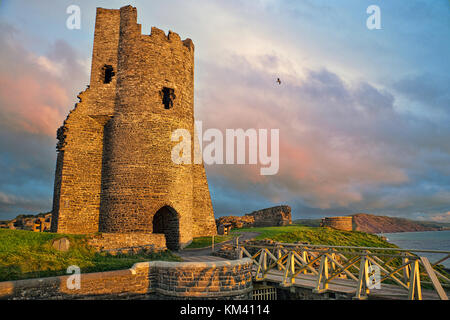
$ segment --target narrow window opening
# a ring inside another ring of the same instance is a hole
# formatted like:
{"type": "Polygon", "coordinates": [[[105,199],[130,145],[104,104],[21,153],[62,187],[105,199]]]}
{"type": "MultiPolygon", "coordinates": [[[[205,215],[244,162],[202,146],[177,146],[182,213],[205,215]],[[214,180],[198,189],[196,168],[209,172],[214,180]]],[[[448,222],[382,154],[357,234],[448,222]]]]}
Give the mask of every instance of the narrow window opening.
{"type": "Polygon", "coordinates": [[[110,65],[105,65],[103,68],[103,73],[104,75],[103,79],[103,83],[106,84],[110,83],[112,80],[112,78],[115,74],[112,66],[110,65]]]}
{"type": "Polygon", "coordinates": [[[173,107],[173,101],[176,97],[175,93],[174,95],[174,90],[173,88],[163,87],[162,92],[161,90],[162,102],[163,104],[165,109],[169,109],[173,107]]]}

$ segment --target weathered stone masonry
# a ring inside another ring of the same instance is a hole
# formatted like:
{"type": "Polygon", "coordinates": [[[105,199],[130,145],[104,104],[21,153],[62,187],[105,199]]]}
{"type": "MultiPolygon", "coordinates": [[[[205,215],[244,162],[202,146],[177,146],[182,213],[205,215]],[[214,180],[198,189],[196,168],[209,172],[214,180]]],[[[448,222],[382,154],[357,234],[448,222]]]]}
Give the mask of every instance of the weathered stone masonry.
{"type": "Polygon", "coordinates": [[[335,217],[326,217],[322,219],[321,226],[324,227],[328,227],[340,230],[348,231],[352,231],[353,229],[353,220],[352,216],[339,216],[335,217]]]}
{"type": "Polygon", "coordinates": [[[277,206],[256,211],[246,214],[246,216],[253,217],[255,222],[254,222],[253,226],[257,227],[274,226],[284,226],[292,224],[291,214],[291,210],[290,206],[284,205],[280,205],[282,206],[277,206]]]}
{"type": "Polygon", "coordinates": [[[250,299],[252,292],[252,261],[248,258],[232,261],[204,262],[164,262],[160,261],[137,263],[131,269],[96,273],[81,274],[81,288],[76,290],[67,287],[68,276],[64,276],[25,280],[0,282],[0,299],[94,299],[134,298],[141,299],[145,298],[154,299],[250,299]]]}
{"type": "Polygon", "coordinates": [[[291,212],[291,208],[286,205],[281,205],[252,212],[239,217],[237,216],[223,216],[216,220],[216,223],[218,227],[224,224],[231,224],[233,228],[252,227],[280,226],[286,226],[292,224],[291,212]]]}
{"type": "Polygon", "coordinates": [[[171,148],[178,142],[171,142],[171,132],[180,128],[189,130],[194,140],[194,45],[190,39],[181,40],[178,34],[169,31],[168,35],[156,28],[152,28],[150,35],[142,35],[135,7],[127,6],[117,10],[97,8],[90,86],[78,96],[80,101],[70,113],[58,131],[57,158],[53,207],[52,231],[64,233],[128,233],[132,232],[165,234],[167,246],[175,249],[190,242],[193,237],[212,235],[216,233],[214,217],[206,176],[203,164],[174,164],[171,159],[171,148]]]}

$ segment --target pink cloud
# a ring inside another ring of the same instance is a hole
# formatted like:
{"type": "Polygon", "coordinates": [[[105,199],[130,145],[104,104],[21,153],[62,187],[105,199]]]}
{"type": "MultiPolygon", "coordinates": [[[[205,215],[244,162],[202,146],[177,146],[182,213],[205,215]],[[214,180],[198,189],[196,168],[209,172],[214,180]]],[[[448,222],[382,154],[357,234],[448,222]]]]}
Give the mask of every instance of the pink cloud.
{"type": "Polygon", "coordinates": [[[200,103],[205,127],[219,128],[224,132],[225,128],[271,128],[280,130],[280,170],[276,176],[261,176],[257,167],[251,165],[237,166],[211,166],[207,172],[230,180],[237,188],[250,189],[255,182],[265,195],[271,199],[286,201],[294,199],[301,199],[309,205],[324,209],[338,206],[343,207],[363,202],[366,188],[387,185],[399,185],[408,181],[408,177],[403,166],[389,155],[389,146],[363,131],[358,132],[360,126],[368,131],[379,130],[375,126],[383,125],[396,126],[393,122],[385,119],[387,113],[394,118],[391,97],[369,86],[351,86],[346,84],[336,75],[329,72],[311,72],[306,79],[289,78],[289,82],[278,86],[273,75],[255,70],[248,70],[249,66],[241,67],[239,63],[246,63],[237,59],[235,69],[213,69],[211,73],[215,77],[204,81],[210,84],[202,89],[200,103]],[[378,103],[379,109],[364,105],[364,93],[359,91],[369,89],[373,98],[370,103],[378,103]],[[356,120],[356,124],[350,123],[350,119],[356,120]],[[383,121],[377,123],[377,116],[383,121]],[[370,110],[371,116],[366,116],[370,110]]]}
{"type": "Polygon", "coordinates": [[[26,75],[17,75],[13,80],[10,75],[0,74],[0,95],[2,102],[2,113],[6,114],[16,128],[32,133],[54,136],[56,128],[59,126],[64,116],[64,111],[69,104],[69,98],[66,90],[57,83],[47,79],[39,79],[26,75]]]}
{"type": "Polygon", "coordinates": [[[67,44],[60,40],[50,47],[48,56],[35,54],[30,50],[22,46],[20,33],[15,30],[0,36],[0,44],[2,48],[2,68],[0,68],[0,99],[2,124],[17,131],[21,131],[54,137],[57,129],[62,123],[68,111],[73,107],[73,103],[76,99],[77,86],[80,86],[81,79],[85,78],[85,70],[80,64],[80,60],[74,50],[67,44]]]}

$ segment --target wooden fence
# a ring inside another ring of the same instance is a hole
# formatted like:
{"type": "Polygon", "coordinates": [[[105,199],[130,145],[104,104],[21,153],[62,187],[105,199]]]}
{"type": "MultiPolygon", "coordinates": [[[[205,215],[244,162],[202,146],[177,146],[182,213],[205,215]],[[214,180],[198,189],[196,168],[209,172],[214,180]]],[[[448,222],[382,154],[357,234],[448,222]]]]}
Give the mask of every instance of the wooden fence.
{"type": "MultiPolygon", "coordinates": [[[[446,291],[450,283],[447,272],[441,264],[450,258],[450,252],[446,251],[365,247],[275,243],[273,246],[263,246],[241,243],[237,240],[235,246],[240,258],[247,257],[251,258],[254,264],[253,271],[255,281],[267,281],[271,275],[277,275],[278,282],[282,286],[290,286],[297,284],[295,280],[303,275],[313,276],[315,283],[312,289],[316,293],[323,293],[328,291],[334,280],[340,279],[340,285],[354,287],[354,299],[365,299],[376,288],[387,291],[395,286],[402,288],[405,293],[405,298],[422,300],[423,287],[428,291],[434,290],[440,300],[449,300],[446,291]],[[422,254],[431,253],[442,256],[438,260],[432,263],[422,254]]],[[[339,291],[335,284],[333,291],[339,291]]]]}

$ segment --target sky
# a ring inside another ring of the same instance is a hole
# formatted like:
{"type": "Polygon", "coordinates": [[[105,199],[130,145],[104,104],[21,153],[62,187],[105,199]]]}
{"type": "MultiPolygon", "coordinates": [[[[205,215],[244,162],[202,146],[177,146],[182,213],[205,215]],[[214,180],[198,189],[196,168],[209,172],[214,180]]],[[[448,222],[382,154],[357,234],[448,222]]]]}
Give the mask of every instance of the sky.
{"type": "Polygon", "coordinates": [[[56,131],[77,101],[76,95],[85,89],[89,80],[96,7],[117,8],[130,4],[136,6],[143,33],[148,35],[152,26],[176,32],[184,39],[191,38],[195,45],[195,116],[206,128],[263,128],[280,130],[280,165],[277,175],[261,176],[256,165],[207,165],[206,169],[215,215],[239,215],[270,206],[285,204],[291,205],[293,218],[317,218],[362,212],[450,223],[450,1],[446,0],[326,0],[281,1],[268,0],[66,1],[48,1],[2,0],[0,4],[0,200],[0,220],[13,218],[18,215],[51,211],[56,157],[56,131]],[[77,4],[81,10],[81,29],[66,28],[67,7],[77,4]],[[381,29],[368,30],[366,22],[370,15],[366,11],[371,4],[380,7],[381,29]]]}

